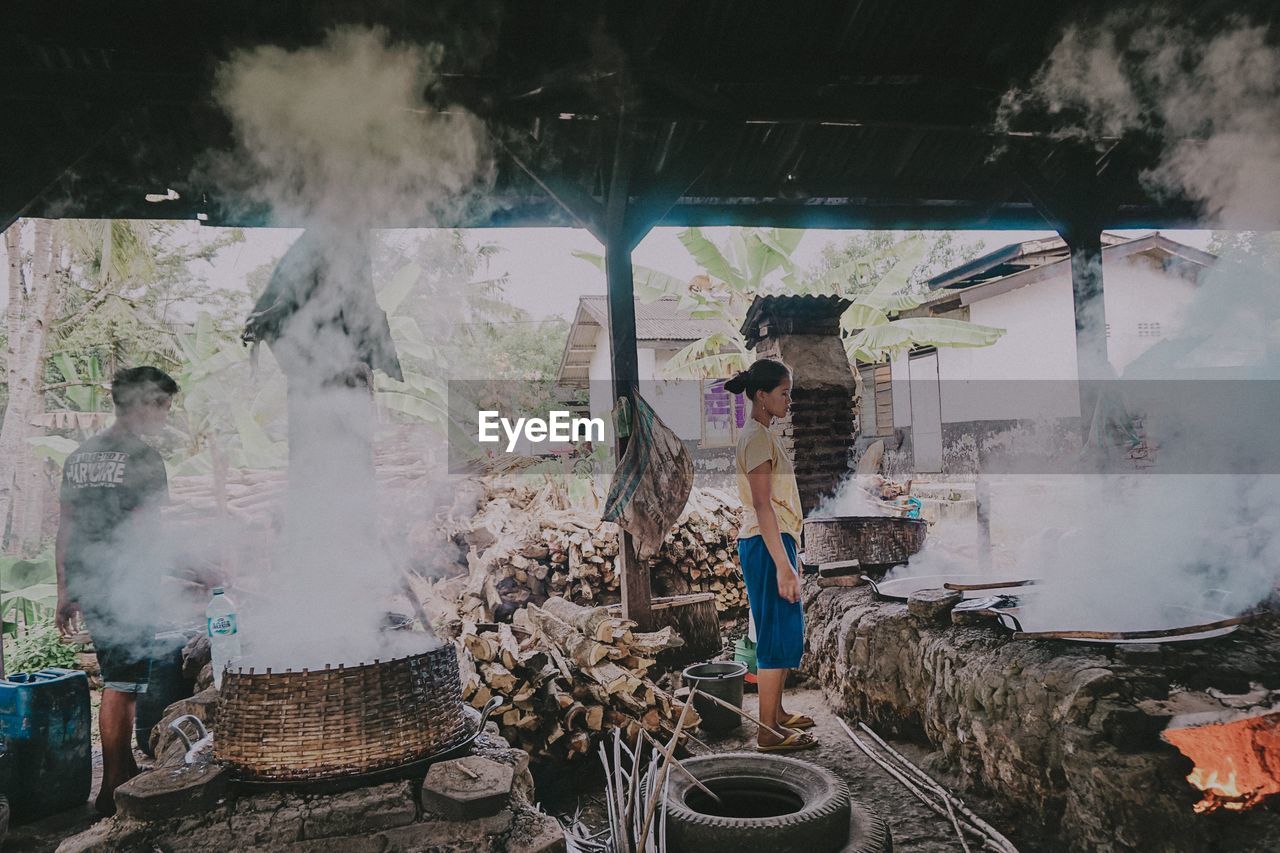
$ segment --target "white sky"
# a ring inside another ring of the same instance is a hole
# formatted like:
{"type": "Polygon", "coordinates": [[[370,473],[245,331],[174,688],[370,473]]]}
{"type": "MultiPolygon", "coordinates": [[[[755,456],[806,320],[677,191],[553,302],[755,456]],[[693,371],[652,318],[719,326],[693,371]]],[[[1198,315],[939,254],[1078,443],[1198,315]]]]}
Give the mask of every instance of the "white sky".
{"type": "MultiPolygon", "coordinates": [[[[602,246],[586,231],[568,228],[517,228],[509,229],[475,229],[468,233],[468,243],[494,242],[504,249],[492,260],[491,273],[510,275],[506,299],[536,319],[558,315],[571,319],[580,295],[605,293],[604,274],[592,265],[571,256],[575,250],[603,254],[602,246]]],[[[201,264],[194,271],[216,288],[245,289],[248,274],[265,263],[280,257],[300,232],[295,229],[245,229],[246,241],[223,251],[212,266],[201,264]]],[[[700,271],[676,237],[681,228],[655,228],[633,252],[633,262],[688,279],[700,271]]],[[[1053,231],[955,231],[960,246],[983,242],[987,251],[1024,240],[1051,236],[1053,231]]],[[[802,268],[816,263],[825,245],[844,242],[850,231],[812,230],[806,233],[794,256],[802,268]]],[[[1204,249],[1212,236],[1210,231],[1171,231],[1162,232],[1173,239],[1204,249]]],[[[706,228],[704,233],[722,245],[728,228],[706,228]]],[[[192,239],[198,239],[207,230],[191,222],[192,239]]],[[[1113,232],[1137,237],[1150,231],[1113,232]]],[[[0,289],[0,305],[7,296],[0,289]]]]}

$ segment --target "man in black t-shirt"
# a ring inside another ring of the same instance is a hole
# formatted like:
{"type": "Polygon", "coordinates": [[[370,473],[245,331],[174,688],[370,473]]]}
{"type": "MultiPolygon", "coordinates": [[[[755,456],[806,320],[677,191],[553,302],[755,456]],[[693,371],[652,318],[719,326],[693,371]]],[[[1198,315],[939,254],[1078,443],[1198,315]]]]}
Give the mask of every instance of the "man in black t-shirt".
{"type": "Polygon", "coordinates": [[[67,635],[81,614],[93,637],[104,685],[99,721],[103,750],[104,776],[96,807],[104,814],[114,813],[114,790],[138,772],[131,747],[137,695],[146,691],[151,665],[150,646],[155,633],[156,603],[144,600],[160,578],[139,577],[153,561],[139,558],[158,537],[159,509],[168,499],[167,477],[162,457],[141,438],[162,431],[179,385],[168,375],[155,367],[137,367],[118,372],[111,388],[117,419],[109,429],[85,442],[65,460],[60,498],[61,514],[56,546],[58,594],[57,621],[59,630],[67,635]]]}

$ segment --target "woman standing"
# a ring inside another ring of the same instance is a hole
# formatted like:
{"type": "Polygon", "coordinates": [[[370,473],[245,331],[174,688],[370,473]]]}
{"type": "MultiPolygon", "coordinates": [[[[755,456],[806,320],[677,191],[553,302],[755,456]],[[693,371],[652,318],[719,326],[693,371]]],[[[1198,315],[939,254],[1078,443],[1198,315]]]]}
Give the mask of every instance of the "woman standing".
{"type": "Polygon", "coordinates": [[[773,752],[792,751],[814,747],[818,740],[801,730],[814,726],[813,719],[783,710],[782,693],[789,670],[799,665],[803,651],[804,631],[796,550],[802,527],[802,510],[792,462],[769,428],[774,418],[785,418],[790,408],[792,382],[789,368],[779,360],[762,359],[724,384],[729,393],[744,393],[751,402],[751,415],[738,441],[736,451],[737,486],[745,511],[739,534],[738,550],[757,636],[757,665],[761,723],[757,738],[759,751],[773,752]],[[767,729],[781,731],[782,738],[767,729]]]}

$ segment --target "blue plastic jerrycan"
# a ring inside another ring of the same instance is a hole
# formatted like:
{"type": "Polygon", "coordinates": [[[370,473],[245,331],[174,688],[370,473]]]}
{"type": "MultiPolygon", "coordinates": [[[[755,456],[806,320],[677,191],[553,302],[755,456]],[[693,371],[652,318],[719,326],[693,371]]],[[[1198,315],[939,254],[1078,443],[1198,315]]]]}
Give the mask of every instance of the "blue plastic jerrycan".
{"type": "Polygon", "coordinates": [[[91,721],[88,680],[85,672],[56,668],[48,668],[36,672],[14,674],[0,680],[0,789],[9,799],[13,823],[22,823],[82,805],[89,797],[92,781],[91,756],[91,721]]]}

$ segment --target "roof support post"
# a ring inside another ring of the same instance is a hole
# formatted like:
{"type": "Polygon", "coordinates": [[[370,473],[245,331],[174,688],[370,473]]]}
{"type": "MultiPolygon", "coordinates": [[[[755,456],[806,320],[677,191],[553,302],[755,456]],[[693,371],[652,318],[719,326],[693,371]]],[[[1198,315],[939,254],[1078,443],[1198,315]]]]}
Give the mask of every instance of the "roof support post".
{"type": "Polygon", "coordinates": [[[1082,437],[1087,438],[1100,393],[1099,381],[1112,376],[1107,348],[1102,259],[1101,227],[1091,225],[1074,227],[1062,234],[1071,252],[1071,271],[1075,326],[1078,388],[1082,437]]]}
{"type": "Polygon", "coordinates": [[[1082,380],[1098,380],[1110,377],[1107,347],[1102,256],[1101,229],[1096,226],[1075,228],[1062,235],[1071,252],[1071,270],[1077,352],[1078,377],[1082,380]]]}
{"type": "Polygon", "coordinates": [[[1073,152],[1067,179],[1057,183],[1051,183],[1029,159],[1021,157],[1015,160],[1019,179],[1039,212],[1061,236],[1070,250],[1076,345],[1077,375],[1082,437],[1086,437],[1097,402],[1099,389],[1098,381],[1112,376],[1107,347],[1102,258],[1102,223],[1110,206],[1109,196],[1100,185],[1097,172],[1098,162],[1085,148],[1073,152]]]}
{"type": "MultiPolygon", "coordinates": [[[[621,398],[628,398],[639,382],[634,291],[631,251],[643,235],[640,229],[628,228],[627,218],[634,139],[634,131],[624,122],[620,122],[612,173],[605,210],[604,240],[611,365],[612,397],[615,402],[621,398]]],[[[645,631],[652,629],[652,608],[651,579],[645,566],[638,560],[631,534],[622,530],[619,554],[623,614],[645,631]]],[[[627,437],[617,436],[615,450],[620,461],[627,445],[627,437]]]]}

